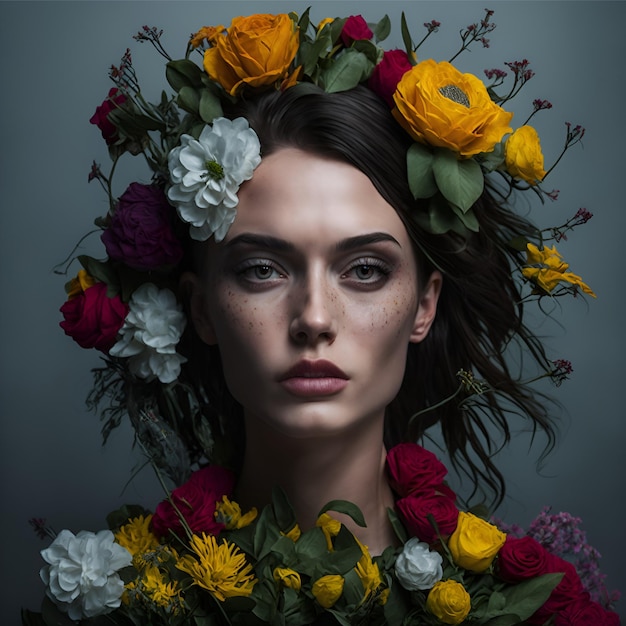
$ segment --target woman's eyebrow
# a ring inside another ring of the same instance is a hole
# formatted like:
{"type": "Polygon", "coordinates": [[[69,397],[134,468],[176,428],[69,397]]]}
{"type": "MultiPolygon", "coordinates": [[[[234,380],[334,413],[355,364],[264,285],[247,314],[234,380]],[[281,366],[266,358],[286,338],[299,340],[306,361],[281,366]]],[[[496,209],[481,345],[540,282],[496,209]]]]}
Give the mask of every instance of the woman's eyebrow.
{"type": "Polygon", "coordinates": [[[291,252],[295,250],[295,246],[291,243],[283,239],[268,235],[263,235],[251,233],[242,233],[225,243],[225,248],[231,248],[240,245],[250,245],[252,246],[285,252],[291,252]]]}
{"type": "Polygon", "coordinates": [[[373,232],[344,239],[336,244],[336,250],[339,252],[344,252],[374,243],[383,242],[391,242],[401,248],[400,244],[395,238],[389,234],[384,232],[373,232]]]}

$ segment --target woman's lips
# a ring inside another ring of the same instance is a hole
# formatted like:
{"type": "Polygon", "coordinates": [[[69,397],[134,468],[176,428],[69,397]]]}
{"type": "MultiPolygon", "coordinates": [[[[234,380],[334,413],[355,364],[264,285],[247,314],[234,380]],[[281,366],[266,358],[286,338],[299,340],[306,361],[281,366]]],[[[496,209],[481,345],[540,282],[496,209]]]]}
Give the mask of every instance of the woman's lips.
{"type": "Polygon", "coordinates": [[[279,378],[281,385],[289,392],[296,396],[309,397],[333,395],[345,388],[348,383],[349,378],[344,372],[330,361],[322,360],[308,361],[300,361],[279,378]]]}

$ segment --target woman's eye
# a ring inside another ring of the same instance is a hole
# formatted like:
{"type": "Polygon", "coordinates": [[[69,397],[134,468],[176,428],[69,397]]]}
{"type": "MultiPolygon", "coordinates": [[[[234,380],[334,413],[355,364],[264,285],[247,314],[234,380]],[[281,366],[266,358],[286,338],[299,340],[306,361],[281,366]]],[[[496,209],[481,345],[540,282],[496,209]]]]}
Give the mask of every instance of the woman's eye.
{"type": "Polygon", "coordinates": [[[358,283],[371,284],[377,284],[388,276],[391,270],[383,261],[374,260],[356,262],[343,274],[344,278],[350,279],[358,283]]]}
{"type": "Polygon", "coordinates": [[[265,282],[281,278],[285,275],[272,264],[260,261],[250,261],[237,269],[238,276],[249,282],[265,282]]]}

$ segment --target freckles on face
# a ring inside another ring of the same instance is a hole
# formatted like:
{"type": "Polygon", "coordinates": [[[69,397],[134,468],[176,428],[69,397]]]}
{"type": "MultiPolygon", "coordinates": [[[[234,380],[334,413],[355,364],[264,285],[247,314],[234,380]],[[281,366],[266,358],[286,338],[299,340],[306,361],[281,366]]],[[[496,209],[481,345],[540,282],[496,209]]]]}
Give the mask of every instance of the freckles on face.
{"type": "Polygon", "coordinates": [[[204,299],[206,315],[219,348],[227,384],[234,397],[243,405],[246,416],[263,421],[288,432],[308,433],[342,428],[365,418],[382,419],[385,407],[395,396],[403,378],[407,352],[418,309],[417,268],[410,238],[395,210],[381,197],[367,177],[352,166],[292,149],[283,149],[266,157],[240,192],[237,217],[221,244],[209,243],[203,279],[208,286],[204,299]],[[322,361],[341,372],[346,385],[323,387],[317,397],[312,383],[302,395],[281,381],[295,367],[322,361]]]}

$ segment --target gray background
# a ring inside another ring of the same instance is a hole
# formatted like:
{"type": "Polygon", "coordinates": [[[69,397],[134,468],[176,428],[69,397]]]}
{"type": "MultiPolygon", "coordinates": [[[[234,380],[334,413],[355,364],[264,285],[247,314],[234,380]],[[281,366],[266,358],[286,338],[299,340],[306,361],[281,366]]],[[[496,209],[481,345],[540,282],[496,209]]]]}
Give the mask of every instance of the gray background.
{"type": "MultiPolygon", "coordinates": [[[[38,579],[40,542],[26,523],[31,516],[45,516],[56,529],[102,529],[106,513],[127,501],[153,506],[161,493],[149,470],[144,468],[126,427],[114,433],[108,446],[100,448],[99,420],[83,406],[91,382],[89,368],[98,365],[98,353],[79,349],[58,327],[64,280],[52,272],[98,215],[107,211],[103,192],[86,181],[92,159],[107,165],[106,147],[88,120],[110,87],[107,71],[129,46],[147,95],[154,99],[165,85],[160,58],[148,44],[138,45],[130,37],[144,24],[166,28],[164,43],[172,56],[182,56],[187,35],[204,25],[226,23],[237,13],[301,11],[311,3],[313,18],[361,13],[374,22],[386,12],[392,18],[395,45],[399,45],[399,15],[405,9],[415,39],[421,37],[423,21],[441,20],[441,32],[419,51],[420,58],[448,59],[457,48],[457,30],[482,16],[485,5],[496,10],[497,30],[490,35],[491,49],[476,48],[454,62],[462,71],[478,72],[526,57],[538,73],[517,99],[514,125],[523,123],[533,98],[548,98],[555,106],[535,119],[548,164],[560,150],[565,120],[587,127],[584,145],[569,152],[546,186],[561,189],[559,202],[534,206],[533,217],[544,225],[559,223],[584,206],[596,216],[559,247],[575,272],[581,274],[599,295],[598,300],[561,300],[550,306],[552,320],[539,326],[555,358],[569,358],[576,368],[571,380],[553,392],[563,405],[561,443],[538,472],[538,449],[529,451],[529,438],[517,424],[515,443],[499,460],[509,480],[510,496],[498,513],[510,521],[526,523],[546,504],[582,516],[590,541],[603,553],[609,587],[626,590],[624,519],[626,426],[624,421],[623,238],[626,226],[623,192],[624,112],[625,6],[622,2],[322,2],[0,2],[0,58],[2,62],[2,101],[0,105],[1,271],[1,401],[2,551],[3,579],[0,615],[3,624],[18,624],[19,606],[37,608],[43,589],[38,579]]],[[[134,179],[148,180],[139,160],[131,160],[121,166],[116,191],[117,195],[134,179]]],[[[96,236],[82,250],[98,256],[104,253],[96,236]]]]}

